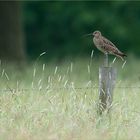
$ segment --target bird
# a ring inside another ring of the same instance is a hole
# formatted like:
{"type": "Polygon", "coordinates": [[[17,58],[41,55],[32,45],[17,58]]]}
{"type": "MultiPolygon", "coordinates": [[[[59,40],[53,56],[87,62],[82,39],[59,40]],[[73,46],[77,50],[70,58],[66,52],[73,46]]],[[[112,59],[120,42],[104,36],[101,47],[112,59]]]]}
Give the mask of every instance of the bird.
{"type": "Polygon", "coordinates": [[[122,59],[123,61],[125,56],[126,58],[127,56],[127,55],[123,53],[109,40],[103,36],[102,35],[100,31],[97,30],[92,33],[85,35],[88,36],[90,35],[93,36],[93,42],[94,44],[97,48],[99,50],[105,54],[106,55],[110,54],[113,55],[114,55],[122,59]]]}

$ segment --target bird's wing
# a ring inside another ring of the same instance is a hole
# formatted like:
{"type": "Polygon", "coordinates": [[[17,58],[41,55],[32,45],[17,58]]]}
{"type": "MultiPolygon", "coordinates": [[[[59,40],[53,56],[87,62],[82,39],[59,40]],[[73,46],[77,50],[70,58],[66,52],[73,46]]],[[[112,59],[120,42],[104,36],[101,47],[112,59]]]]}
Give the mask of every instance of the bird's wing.
{"type": "Polygon", "coordinates": [[[103,43],[106,45],[112,46],[113,47],[117,49],[117,48],[111,41],[106,38],[102,36],[103,43]]]}
{"type": "Polygon", "coordinates": [[[104,37],[102,37],[102,42],[103,40],[102,44],[107,52],[113,54],[122,54],[121,50],[120,52],[119,50],[113,43],[104,37]]]}
{"type": "Polygon", "coordinates": [[[103,40],[102,44],[103,42],[103,46],[106,51],[111,54],[113,54],[122,58],[125,56],[127,56],[121,52],[113,43],[104,37],[102,37],[102,42],[103,40]]]}

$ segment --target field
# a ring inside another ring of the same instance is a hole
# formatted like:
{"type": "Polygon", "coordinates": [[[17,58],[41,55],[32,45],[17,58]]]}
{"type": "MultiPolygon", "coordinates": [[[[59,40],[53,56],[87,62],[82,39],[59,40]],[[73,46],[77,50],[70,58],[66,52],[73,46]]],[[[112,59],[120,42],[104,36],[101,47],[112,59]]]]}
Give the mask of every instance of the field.
{"type": "Polygon", "coordinates": [[[60,63],[54,62],[45,63],[37,62],[28,66],[24,69],[16,68],[12,65],[5,66],[2,62],[1,64],[0,75],[0,140],[139,140],[140,138],[140,87],[140,71],[139,60],[131,56],[124,66],[122,61],[118,59],[111,65],[117,68],[117,77],[114,93],[113,105],[110,116],[105,113],[100,117],[97,113],[98,91],[98,69],[102,62],[100,58],[98,62],[95,58],[90,58],[76,59],[72,61],[66,60],[60,63]]]}

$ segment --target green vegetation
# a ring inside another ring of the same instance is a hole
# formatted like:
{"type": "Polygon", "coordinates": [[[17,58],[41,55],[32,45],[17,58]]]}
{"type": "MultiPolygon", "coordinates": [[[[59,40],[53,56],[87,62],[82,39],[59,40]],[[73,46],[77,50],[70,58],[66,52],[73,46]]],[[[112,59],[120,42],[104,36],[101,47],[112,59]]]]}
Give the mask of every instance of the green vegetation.
{"type": "Polygon", "coordinates": [[[139,29],[140,21],[139,17],[140,13],[140,2],[136,1],[133,2],[129,1],[76,1],[78,2],[72,1],[38,1],[34,2],[30,1],[30,2],[27,1],[22,3],[24,4],[23,10],[25,33],[26,37],[27,51],[30,58],[34,58],[44,51],[49,52],[46,56],[46,60],[56,57],[60,59],[60,60],[67,56],[74,56],[79,57],[84,55],[84,56],[89,54],[93,48],[92,37],[86,38],[81,37],[85,34],[90,33],[96,30],[101,30],[102,34],[112,41],[120,50],[127,53],[132,52],[135,54],[139,55],[140,51],[139,47],[140,41],[139,37],[140,35],[140,27],[139,29]]]}
{"type": "Polygon", "coordinates": [[[140,68],[138,65],[138,60],[132,57],[131,57],[122,69],[123,62],[117,59],[117,61],[112,65],[118,69],[118,77],[116,87],[114,93],[113,107],[109,118],[105,113],[101,118],[96,113],[98,97],[98,67],[102,62],[90,58],[76,59],[72,61],[66,61],[58,65],[56,62],[43,64],[39,63],[28,67],[21,72],[10,65],[6,67],[1,64],[0,79],[0,139],[5,140],[11,139],[18,140],[55,140],[59,139],[64,140],[102,140],[100,139],[109,140],[138,140],[140,137],[139,129],[140,125],[140,101],[140,88],[129,88],[133,86],[138,87],[140,83],[140,79],[139,74],[140,68]],[[118,88],[120,87],[127,87],[125,88],[118,88]]]}
{"type": "Polygon", "coordinates": [[[1,33],[1,60],[3,55],[4,60],[0,61],[0,140],[88,140],[140,140],[140,135],[139,131],[140,125],[140,72],[139,59],[131,54],[140,54],[139,46],[140,42],[139,36],[140,32],[139,23],[140,25],[140,2],[122,1],[95,2],[85,1],[74,2],[58,1],[29,1],[19,2],[2,2],[0,15],[2,23],[0,28],[4,30],[1,33]],[[117,78],[111,114],[109,116],[105,113],[101,116],[97,115],[98,92],[98,69],[103,60],[99,58],[97,49],[94,50],[93,56],[89,57],[90,52],[93,48],[92,38],[82,38],[83,35],[94,31],[99,30],[121,50],[128,55],[127,62],[125,63],[118,59],[113,63],[113,56],[110,56],[110,65],[117,68],[117,78]],[[36,56],[40,55],[33,64],[29,60],[30,64],[24,67],[23,63],[20,61],[8,64],[7,60],[21,60],[26,57],[23,47],[26,44],[27,53],[27,57],[35,60],[36,56]],[[25,39],[26,43],[22,42],[23,37],[25,32],[25,39]],[[23,15],[23,20],[21,17],[21,12],[23,15]],[[23,11],[19,8],[23,7],[23,11]],[[24,28],[22,31],[22,24],[24,28]]]}

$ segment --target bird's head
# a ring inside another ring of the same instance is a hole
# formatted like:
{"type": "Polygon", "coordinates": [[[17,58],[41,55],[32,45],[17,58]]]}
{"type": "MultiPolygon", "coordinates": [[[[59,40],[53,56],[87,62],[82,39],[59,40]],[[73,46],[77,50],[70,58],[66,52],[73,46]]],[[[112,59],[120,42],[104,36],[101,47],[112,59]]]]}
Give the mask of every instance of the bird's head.
{"type": "Polygon", "coordinates": [[[95,37],[97,37],[101,36],[101,32],[99,31],[94,31],[92,35],[95,37]]]}
{"type": "Polygon", "coordinates": [[[99,31],[95,31],[92,33],[84,35],[84,37],[88,36],[92,36],[97,37],[101,36],[101,32],[99,31]]]}

